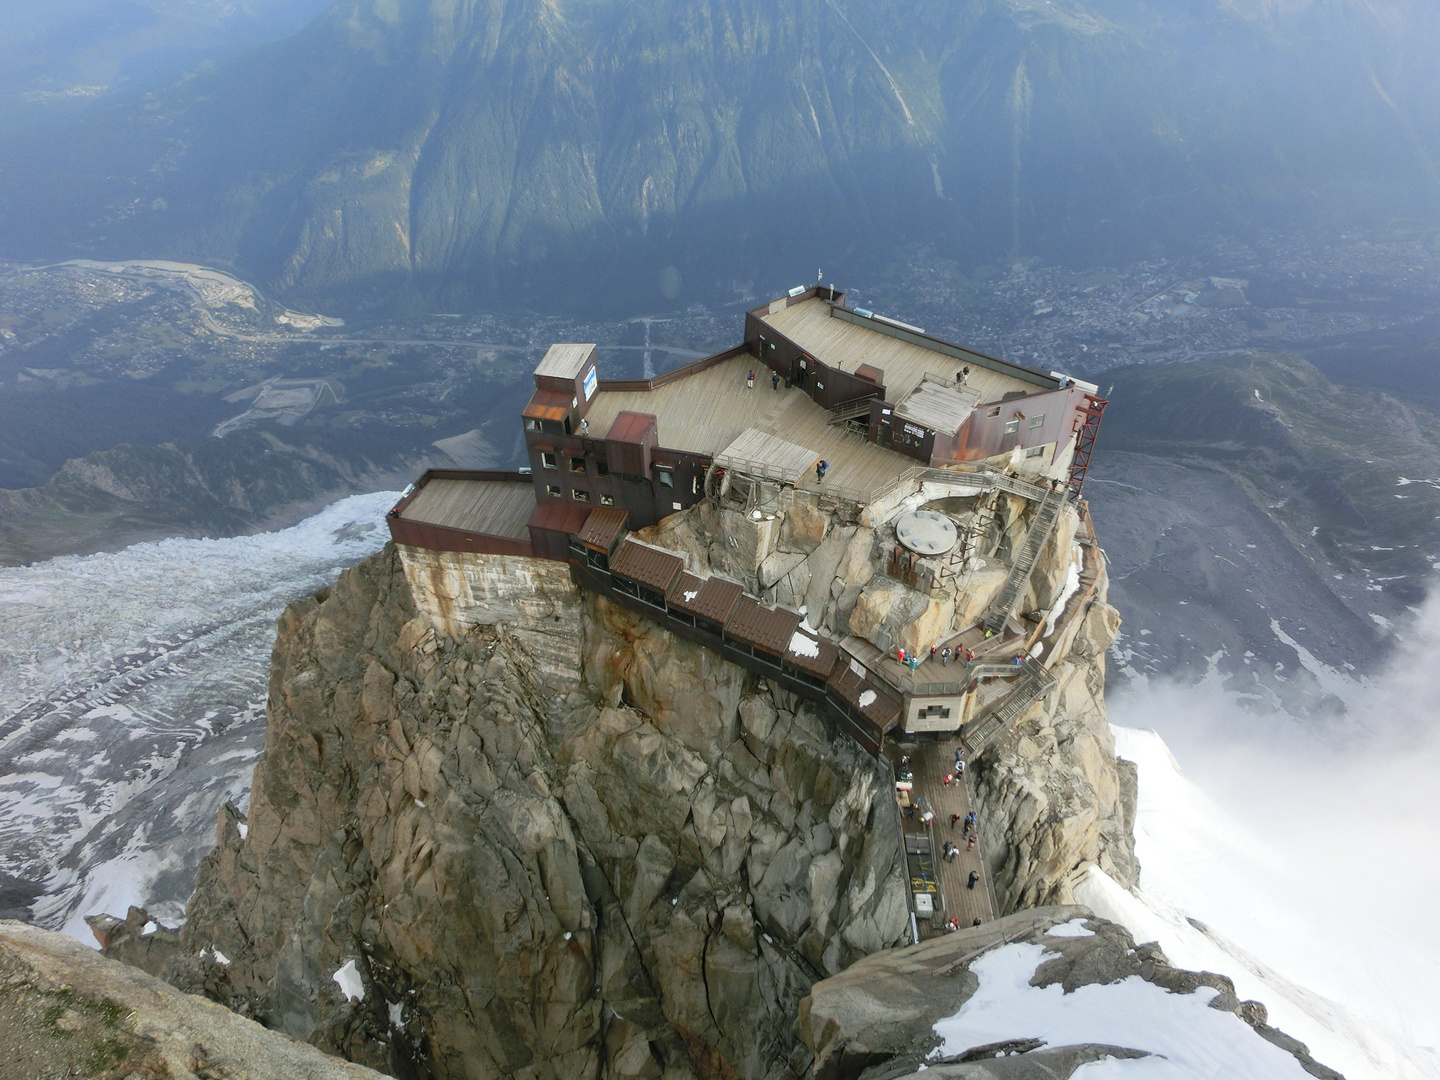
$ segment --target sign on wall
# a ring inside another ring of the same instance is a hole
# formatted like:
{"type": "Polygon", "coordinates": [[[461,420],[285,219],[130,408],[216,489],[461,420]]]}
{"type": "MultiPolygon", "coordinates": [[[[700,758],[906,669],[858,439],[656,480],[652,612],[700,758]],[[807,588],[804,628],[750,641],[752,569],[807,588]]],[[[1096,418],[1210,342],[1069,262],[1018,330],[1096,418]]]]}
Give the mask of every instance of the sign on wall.
{"type": "Polygon", "coordinates": [[[598,386],[598,377],[596,367],[591,366],[586,373],[584,377],[583,388],[585,400],[589,400],[594,394],[598,386]]]}

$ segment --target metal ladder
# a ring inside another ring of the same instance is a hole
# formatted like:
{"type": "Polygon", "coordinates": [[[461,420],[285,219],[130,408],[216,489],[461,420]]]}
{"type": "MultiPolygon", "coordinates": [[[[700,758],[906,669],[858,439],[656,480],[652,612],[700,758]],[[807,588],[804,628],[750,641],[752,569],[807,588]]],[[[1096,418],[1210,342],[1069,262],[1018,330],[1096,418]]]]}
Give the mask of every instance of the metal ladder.
{"type": "Polygon", "coordinates": [[[1063,492],[1052,490],[1046,492],[1040,503],[1025,539],[1011,567],[1004,586],[987,614],[983,624],[985,628],[998,633],[1004,628],[1024,590],[1041,549],[1052,533],[1065,497],[1063,492]]]}

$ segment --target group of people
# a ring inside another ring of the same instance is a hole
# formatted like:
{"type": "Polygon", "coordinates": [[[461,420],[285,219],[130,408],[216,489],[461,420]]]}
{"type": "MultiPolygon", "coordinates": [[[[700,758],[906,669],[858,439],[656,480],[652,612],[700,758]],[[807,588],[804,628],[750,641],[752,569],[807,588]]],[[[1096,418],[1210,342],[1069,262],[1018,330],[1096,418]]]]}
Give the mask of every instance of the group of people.
{"type": "MultiPolygon", "coordinates": [[[[943,666],[948,666],[949,661],[953,656],[958,662],[962,660],[966,663],[973,663],[976,655],[966,646],[960,645],[954,646],[953,653],[950,646],[943,647],[932,645],[929,649],[928,659],[933,662],[938,659],[943,666]]],[[[921,658],[901,647],[897,647],[897,661],[913,670],[917,669],[921,658]]]]}
{"type": "MultiPolygon", "coordinates": [[[[945,920],[945,927],[948,932],[953,932],[958,931],[961,927],[958,919],[952,917],[945,920]]],[[[983,924],[981,918],[977,916],[973,920],[972,927],[977,927],[983,924]]]]}

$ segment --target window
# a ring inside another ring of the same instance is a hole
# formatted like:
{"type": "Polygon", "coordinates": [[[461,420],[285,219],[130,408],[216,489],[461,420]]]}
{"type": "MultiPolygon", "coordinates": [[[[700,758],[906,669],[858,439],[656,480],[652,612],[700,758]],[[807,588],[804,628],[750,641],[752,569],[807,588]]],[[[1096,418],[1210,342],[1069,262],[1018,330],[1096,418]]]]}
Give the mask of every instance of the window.
{"type": "Polygon", "coordinates": [[[692,494],[697,496],[700,492],[700,480],[699,475],[692,477],[692,494]]]}
{"type": "Polygon", "coordinates": [[[526,420],[526,426],[528,430],[537,431],[543,430],[541,420],[532,418],[526,420]]]}
{"type": "Polygon", "coordinates": [[[595,474],[600,477],[605,477],[609,475],[609,471],[608,464],[603,460],[598,460],[594,463],[595,467],[595,474]]]}
{"type": "Polygon", "coordinates": [[[562,493],[561,488],[556,485],[547,485],[546,488],[547,494],[552,497],[557,498],[561,497],[562,493]]]}
{"type": "Polygon", "coordinates": [[[582,474],[586,472],[586,463],[584,457],[569,457],[569,468],[572,473],[578,473],[582,474]]]}
{"type": "Polygon", "coordinates": [[[1017,418],[1006,422],[1004,426],[1004,434],[1010,434],[1015,433],[1019,431],[1020,422],[1017,418]]]}
{"type": "Polygon", "coordinates": [[[542,468],[552,470],[557,469],[557,458],[555,453],[547,452],[541,452],[540,456],[542,468]]]}
{"type": "Polygon", "coordinates": [[[599,498],[600,504],[603,506],[614,506],[614,497],[611,495],[601,494],[599,498]]]}
{"type": "Polygon", "coordinates": [[[1025,456],[1027,458],[1036,458],[1042,456],[1045,450],[1045,446],[1040,446],[1027,449],[1025,456]]]}
{"type": "Polygon", "coordinates": [[[1045,414],[1041,413],[1034,416],[1030,417],[1028,424],[1028,428],[1033,429],[1038,428],[1043,426],[1045,419],[1045,414]]]}
{"type": "Polygon", "coordinates": [[[573,500],[583,502],[590,502],[590,493],[583,489],[572,489],[571,494],[573,500]]]}
{"type": "Polygon", "coordinates": [[[657,473],[660,484],[668,488],[674,488],[674,479],[673,472],[668,469],[658,469],[657,473]]]}
{"type": "Polygon", "coordinates": [[[987,417],[992,418],[1000,416],[1001,410],[1001,406],[993,406],[987,412],[987,417]]]}

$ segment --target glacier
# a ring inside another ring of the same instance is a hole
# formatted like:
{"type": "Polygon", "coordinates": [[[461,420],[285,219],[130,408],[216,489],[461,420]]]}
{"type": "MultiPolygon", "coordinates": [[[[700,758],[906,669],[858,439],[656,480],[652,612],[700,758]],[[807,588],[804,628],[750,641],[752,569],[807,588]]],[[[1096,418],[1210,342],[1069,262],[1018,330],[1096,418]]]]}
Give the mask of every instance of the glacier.
{"type": "Polygon", "coordinates": [[[348,497],[290,528],[228,539],[166,539],[110,553],[57,558],[32,565],[0,569],[0,914],[27,919],[95,945],[83,916],[138,904],[166,922],[181,922],[199,858],[213,845],[216,811],[228,799],[243,805],[262,744],[268,667],[277,618],[286,604],[331,583],[340,571],[379,549],[388,537],[383,516],[399,497],[392,491],[348,497]]]}

